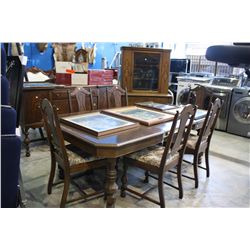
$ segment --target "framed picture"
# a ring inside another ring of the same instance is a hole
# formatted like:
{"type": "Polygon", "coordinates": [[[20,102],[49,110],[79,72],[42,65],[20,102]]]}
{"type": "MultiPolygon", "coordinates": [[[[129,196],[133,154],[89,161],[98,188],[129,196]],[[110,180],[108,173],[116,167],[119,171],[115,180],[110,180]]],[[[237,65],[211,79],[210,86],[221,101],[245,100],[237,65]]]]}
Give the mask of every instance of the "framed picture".
{"type": "Polygon", "coordinates": [[[165,104],[157,103],[150,101],[146,101],[148,102],[143,102],[135,103],[136,105],[137,106],[151,109],[161,111],[169,110],[177,108],[177,106],[173,105],[169,105],[165,104]]]}
{"type": "Polygon", "coordinates": [[[92,134],[96,136],[102,136],[110,134],[121,131],[127,130],[131,128],[134,128],[139,127],[139,123],[132,122],[105,114],[98,112],[93,112],[95,113],[90,113],[78,115],[69,116],[60,118],[60,121],[65,124],[79,129],[87,132],[92,134]]]}
{"type": "Polygon", "coordinates": [[[138,122],[144,125],[150,126],[153,125],[173,120],[174,116],[174,115],[147,109],[139,107],[133,106],[128,107],[116,108],[112,109],[104,110],[101,112],[108,114],[138,122]]]}
{"type": "MultiPolygon", "coordinates": [[[[194,120],[200,120],[204,118],[205,118],[206,114],[207,114],[207,110],[197,109],[196,113],[195,114],[194,120]]],[[[184,106],[181,107],[169,110],[165,110],[164,112],[166,113],[175,115],[177,111],[181,112],[183,110],[184,106]]]]}

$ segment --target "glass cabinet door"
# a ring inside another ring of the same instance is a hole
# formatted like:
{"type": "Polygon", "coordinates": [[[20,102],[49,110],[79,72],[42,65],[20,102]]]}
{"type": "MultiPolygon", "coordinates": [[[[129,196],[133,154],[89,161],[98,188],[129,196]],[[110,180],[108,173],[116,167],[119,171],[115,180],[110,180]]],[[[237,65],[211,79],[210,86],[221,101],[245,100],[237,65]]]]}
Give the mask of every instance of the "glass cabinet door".
{"type": "Polygon", "coordinates": [[[158,87],[159,81],[159,72],[160,58],[160,54],[155,53],[151,53],[135,52],[134,54],[134,58],[133,79],[133,89],[136,90],[142,90],[157,91],[159,86],[158,87]]]}

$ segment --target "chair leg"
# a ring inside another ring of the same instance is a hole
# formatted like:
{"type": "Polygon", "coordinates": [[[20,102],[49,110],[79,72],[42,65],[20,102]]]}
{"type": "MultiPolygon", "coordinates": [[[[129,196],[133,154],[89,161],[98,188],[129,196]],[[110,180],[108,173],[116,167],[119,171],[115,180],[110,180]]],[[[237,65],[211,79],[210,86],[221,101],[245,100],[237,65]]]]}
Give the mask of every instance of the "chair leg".
{"type": "Polygon", "coordinates": [[[148,183],[149,181],[149,171],[146,170],[145,172],[145,176],[144,183],[148,183]]]}
{"type": "MultiPolygon", "coordinates": [[[[64,171],[62,167],[58,164],[58,177],[59,179],[64,180],[64,171]]],[[[87,171],[86,170],[86,172],[87,172],[87,171]]]]}
{"type": "Polygon", "coordinates": [[[177,178],[178,184],[179,194],[179,198],[181,199],[183,198],[183,194],[182,179],[181,166],[181,162],[177,167],[177,178]]]}
{"type": "Polygon", "coordinates": [[[45,139],[42,128],[39,128],[39,132],[42,140],[46,140],[45,139]]]}
{"type": "Polygon", "coordinates": [[[197,154],[194,155],[193,164],[194,175],[195,183],[195,188],[198,188],[199,183],[198,178],[198,163],[200,158],[201,157],[197,154]]]}
{"type": "Polygon", "coordinates": [[[209,160],[209,149],[207,148],[205,152],[205,156],[206,170],[206,176],[209,177],[210,175],[209,160]]]}
{"type": "Polygon", "coordinates": [[[122,197],[126,197],[127,180],[127,171],[128,167],[124,162],[123,167],[123,172],[121,180],[122,185],[121,186],[121,192],[120,196],[122,197]]]}
{"type": "Polygon", "coordinates": [[[55,159],[52,158],[51,161],[51,169],[49,177],[48,187],[47,190],[48,194],[51,194],[52,190],[53,181],[54,179],[56,166],[56,162],[55,159]]]}
{"type": "Polygon", "coordinates": [[[201,165],[202,163],[202,158],[203,154],[202,151],[199,155],[198,160],[198,164],[201,165]]]}
{"type": "Polygon", "coordinates": [[[70,179],[69,173],[65,173],[64,178],[64,187],[62,196],[61,201],[60,207],[63,208],[64,208],[66,203],[69,189],[70,179]]]}
{"type": "Polygon", "coordinates": [[[161,174],[158,178],[158,190],[159,194],[160,206],[161,208],[165,208],[165,200],[164,196],[163,181],[163,174],[161,174]]]}

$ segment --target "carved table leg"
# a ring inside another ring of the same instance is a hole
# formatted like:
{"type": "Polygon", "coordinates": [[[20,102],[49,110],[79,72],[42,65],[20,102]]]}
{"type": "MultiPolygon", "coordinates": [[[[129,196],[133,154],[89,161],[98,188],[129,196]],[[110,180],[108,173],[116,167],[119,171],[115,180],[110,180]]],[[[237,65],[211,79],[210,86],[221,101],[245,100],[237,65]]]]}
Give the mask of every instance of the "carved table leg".
{"type": "Polygon", "coordinates": [[[116,159],[114,158],[109,158],[111,159],[107,159],[108,163],[106,174],[105,191],[106,199],[107,199],[106,203],[106,207],[115,207],[116,195],[117,187],[116,180],[117,172],[115,166],[116,168],[116,159]]]}
{"type": "Polygon", "coordinates": [[[24,136],[24,141],[23,141],[25,145],[26,151],[26,157],[29,157],[30,155],[30,150],[29,146],[30,142],[29,135],[29,131],[28,133],[29,128],[24,128],[26,129],[22,129],[24,136]]]}
{"type": "Polygon", "coordinates": [[[121,180],[122,183],[121,188],[121,197],[126,197],[127,180],[127,171],[128,167],[125,163],[123,166],[123,172],[121,180]]]}

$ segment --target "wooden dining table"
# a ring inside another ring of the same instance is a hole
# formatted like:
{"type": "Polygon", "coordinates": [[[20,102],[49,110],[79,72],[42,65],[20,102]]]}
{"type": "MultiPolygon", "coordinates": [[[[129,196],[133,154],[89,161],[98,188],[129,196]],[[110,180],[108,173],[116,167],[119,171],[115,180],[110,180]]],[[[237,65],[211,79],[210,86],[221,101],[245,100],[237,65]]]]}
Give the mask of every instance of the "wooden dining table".
{"type": "MultiPolygon", "coordinates": [[[[117,175],[116,164],[118,158],[123,156],[162,142],[164,137],[170,130],[172,123],[171,121],[151,126],[140,125],[134,128],[130,128],[122,131],[99,137],[81,129],[69,123],[66,124],[61,121],[61,128],[65,140],[91,154],[97,157],[106,158],[108,163],[105,180],[106,207],[115,207],[117,187],[116,181],[117,175]]],[[[203,118],[195,120],[194,125],[198,129],[203,122],[203,118]]]]}

